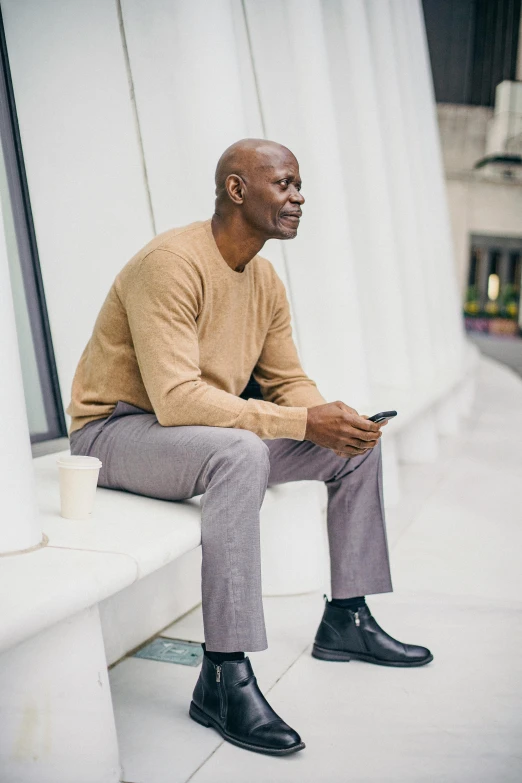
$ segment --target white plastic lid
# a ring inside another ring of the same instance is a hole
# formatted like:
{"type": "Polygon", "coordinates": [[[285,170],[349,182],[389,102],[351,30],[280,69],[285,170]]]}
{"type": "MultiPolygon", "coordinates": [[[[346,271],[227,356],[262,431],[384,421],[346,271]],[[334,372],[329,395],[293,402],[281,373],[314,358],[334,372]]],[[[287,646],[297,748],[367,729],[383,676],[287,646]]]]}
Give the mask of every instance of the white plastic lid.
{"type": "Polygon", "coordinates": [[[99,459],[95,457],[76,455],[65,455],[58,458],[56,462],[59,467],[75,469],[92,469],[101,467],[102,463],[99,459]]]}

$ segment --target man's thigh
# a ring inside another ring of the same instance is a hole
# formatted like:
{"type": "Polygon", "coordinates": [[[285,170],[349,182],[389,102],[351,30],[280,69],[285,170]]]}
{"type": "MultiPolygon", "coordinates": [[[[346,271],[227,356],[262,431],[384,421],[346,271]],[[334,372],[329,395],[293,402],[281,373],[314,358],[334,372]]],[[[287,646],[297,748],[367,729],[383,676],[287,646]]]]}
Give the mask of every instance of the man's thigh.
{"type": "Polygon", "coordinates": [[[125,415],[107,420],[86,450],[81,451],[81,439],[75,445],[75,453],[87,453],[100,459],[102,463],[98,484],[102,487],[124,490],[138,494],[169,500],[181,500],[205,493],[207,468],[214,455],[230,446],[235,431],[225,428],[202,426],[162,427],[154,414],[145,412],[125,415]]]}
{"type": "Polygon", "coordinates": [[[371,454],[372,450],[365,452],[365,454],[350,458],[340,457],[330,449],[319,446],[309,441],[299,441],[281,438],[281,439],[264,440],[270,451],[270,470],[268,486],[295,481],[307,480],[330,481],[347,470],[351,472],[371,454]]]}

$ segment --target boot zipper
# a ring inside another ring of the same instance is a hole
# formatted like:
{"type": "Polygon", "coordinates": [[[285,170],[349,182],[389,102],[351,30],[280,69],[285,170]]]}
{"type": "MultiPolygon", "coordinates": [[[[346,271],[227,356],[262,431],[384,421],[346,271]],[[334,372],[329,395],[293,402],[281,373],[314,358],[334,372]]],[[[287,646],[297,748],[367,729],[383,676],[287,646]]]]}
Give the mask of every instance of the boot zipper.
{"type": "Polygon", "coordinates": [[[216,670],[216,683],[218,683],[218,689],[220,708],[220,717],[224,720],[225,715],[225,711],[224,698],[223,694],[221,681],[222,667],[221,665],[217,665],[216,670]]]}

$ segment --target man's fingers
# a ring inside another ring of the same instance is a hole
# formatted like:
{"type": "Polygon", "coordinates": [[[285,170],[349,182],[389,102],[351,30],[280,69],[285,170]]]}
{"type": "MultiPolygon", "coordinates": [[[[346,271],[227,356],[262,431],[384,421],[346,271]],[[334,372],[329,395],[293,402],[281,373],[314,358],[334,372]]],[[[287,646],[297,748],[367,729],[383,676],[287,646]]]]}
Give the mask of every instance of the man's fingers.
{"type": "Polygon", "coordinates": [[[338,456],[349,457],[356,456],[364,454],[375,446],[377,442],[373,442],[371,445],[366,443],[363,445],[359,446],[351,444],[346,444],[343,448],[337,449],[333,449],[338,456]]]}
{"type": "Polygon", "coordinates": [[[339,400],[335,403],[335,404],[345,411],[352,414],[359,415],[357,411],[349,406],[343,402],[339,400]]]}
{"type": "Polygon", "coordinates": [[[352,426],[349,431],[339,433],[339,438],[343,440],[345,444],[365,445],[369,442],[377,441],[381,437],[381,433],[379,429],[376,431],[365,431],[359,430],[352,426]]]}
{"type": "Polygon", "coordinates": [[[366,439],[353,438],[348,442],[342,445],[348,447],[354,447],[359,449],[366,450],[374,447],[380,438],[376,438],[374,435],[370,438],[366,439]]]}
{"type": "Polygon", "coordinates": [[[380,428],[379,424],[371,421],[366,417],[366,418],[362,416],[352,417],[352,426],[364,431],[373,432],[378,432],[380,428]],[[353,418],[356,418],[356,421],[353,421],[353,418]]]}
{"type": "Polygon", "coordinates": [[[365,454],[368,449],[362,450],[352,449],[348,451],[336,451],[335,453],[344,458],[350,458],[358,456],[365,454]]]}

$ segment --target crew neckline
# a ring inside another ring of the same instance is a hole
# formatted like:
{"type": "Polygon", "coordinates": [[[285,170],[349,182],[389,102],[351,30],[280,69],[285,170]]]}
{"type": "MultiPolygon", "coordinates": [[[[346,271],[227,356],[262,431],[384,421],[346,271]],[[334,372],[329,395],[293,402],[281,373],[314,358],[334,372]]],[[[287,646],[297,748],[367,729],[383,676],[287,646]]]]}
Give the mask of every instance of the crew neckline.
{"type": "Polygon", "coordinates": [[[203,222],[206,231],[207,237],[214,256],[220,268],[222,268],[223,272],[238,283],[242,283],[250,277],[250,269],[253,259],[250,260],[243,271],[244,272],[237,272],[230,267],[222,255],[218,247],[213,234],[211,224],[211,218],[203,222]]]}

